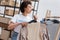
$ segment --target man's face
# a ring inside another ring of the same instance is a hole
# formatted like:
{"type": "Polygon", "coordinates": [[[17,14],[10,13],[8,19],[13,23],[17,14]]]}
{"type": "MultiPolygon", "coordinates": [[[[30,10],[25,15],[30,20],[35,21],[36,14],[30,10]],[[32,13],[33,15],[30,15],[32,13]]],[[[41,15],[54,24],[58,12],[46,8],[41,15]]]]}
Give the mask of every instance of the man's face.
{"type": "Polygon", "coordinates": [[[26,12],[29,13],[32,11],[33,7],[32,5],[28,4],[28,5],[25,9],[26,12]]]}

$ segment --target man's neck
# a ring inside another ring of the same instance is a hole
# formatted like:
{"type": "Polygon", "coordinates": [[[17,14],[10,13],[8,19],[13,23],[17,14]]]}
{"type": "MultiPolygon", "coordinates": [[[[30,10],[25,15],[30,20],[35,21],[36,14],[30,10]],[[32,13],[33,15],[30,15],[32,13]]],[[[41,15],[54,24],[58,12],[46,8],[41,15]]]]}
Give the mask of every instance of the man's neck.
{"type": "Polygon", "coordinates": [[[29,14],[26,12],[25,12],[21,15],[26,16],[29,14]]]}

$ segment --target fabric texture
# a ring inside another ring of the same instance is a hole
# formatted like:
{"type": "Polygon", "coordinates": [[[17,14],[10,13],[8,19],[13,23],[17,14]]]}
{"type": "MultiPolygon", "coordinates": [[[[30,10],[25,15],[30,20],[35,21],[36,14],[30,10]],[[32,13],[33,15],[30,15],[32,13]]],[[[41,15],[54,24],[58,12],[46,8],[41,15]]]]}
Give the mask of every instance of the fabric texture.
{"type": "Polygon", "coordinates": [[[20,35],[19,40],[28,40],[27,35],[28,37],[28,32],[27,27],[22,27],[21,32],[20,30],[20,35]]]}

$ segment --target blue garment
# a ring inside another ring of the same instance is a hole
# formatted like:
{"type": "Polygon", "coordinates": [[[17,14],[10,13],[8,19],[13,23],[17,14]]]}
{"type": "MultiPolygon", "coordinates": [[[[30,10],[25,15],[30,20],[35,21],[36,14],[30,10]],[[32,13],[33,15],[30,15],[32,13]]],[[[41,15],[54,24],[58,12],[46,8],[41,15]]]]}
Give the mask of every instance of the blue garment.
{"type": "Polygon", "coordinates": [[[60,40],[60,38],[58,39],[60,40]]]}
{"type": "Polygon", "coordinates": [[[17,40],[18,33],[14,31],[13,32],[11,39],[12,40],[17,40]]]}

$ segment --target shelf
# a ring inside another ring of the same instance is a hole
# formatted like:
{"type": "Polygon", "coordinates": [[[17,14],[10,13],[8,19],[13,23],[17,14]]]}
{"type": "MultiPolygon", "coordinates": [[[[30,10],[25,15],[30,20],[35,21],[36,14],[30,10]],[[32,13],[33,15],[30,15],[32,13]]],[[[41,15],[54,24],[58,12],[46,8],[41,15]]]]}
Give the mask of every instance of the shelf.
{"type": "Polygon", "coordinates": [[[33,1],[38,2],[40,0],[30,0],[33,1]]]}
{"type": "MultiPolygon", "coordinates": [[[[0,5],[1,7],[4,7],[4,14],[0,13],[0,15],[4,15],[2,17],[6,17],[6,14],[7,16],[14,16],[15,14],[18,14],[20,10],[20,3],[19,2],[17,2],[17,0],[14,1],[14,0],[0,0],[0,5]],[[15,10],[18,9],[18,11],[15,10]],[[10,7],[11,9],[9,9],[10,7]],[[13,9],[12,11],[11,9],[13,9]],[[8,8],[8,9],[7,8],[8,8]],[[9,9],[9,10],[8,9],[9,9]]],[[[30,0],[35,3],[35,2],[38,2],[39,0],[30,0]]],[[[34,8],[34,9],[32,10],[33,12],[37,12],[37,9],[34,8]]],[[[22,1],[26,1],[26,0],[21,0],[20,2],[22,2],[22,1]]],[[[38,6],[37,7],[38,7],[38,6]]]]}
{"type": "MultiPolygon", "coordinates": [[[[5,10],[5,15],[8,15],[13,16],[14,10],[8,9],[5,10]]],[[[15,10],[15,14],[18,14],[18,11],[15,10]]]]}
{"type": "MultiPolygon", "coordinates": [[[[30,1],[38,2],[40,0],[29,0],[30,1]]],[[[23,0],[23,1],[27,1],[27,0],[23,0]]]]}
{"type": "Polygon", "coordinates": [[[15,6],[15,1],[9,0],[3,0],[2,2],[1,0],[0,6],[4,6],[2,5],[6,6],[11,7],[20,7],[20,5],[17,1],[15,6]]]}
{"type": "Polygon", "coordinates": [[[0,15],[0,21],[1,23],[5,23],[8,24],[8,23],[10,19],[10,18],[1,17],[0,15]]]}
{"type": "Polygon", "coordinates": [[[1,6],[9,7],[14,8],[14,7],[17,8],[21,8],[19,7],[7,5],[0,5],[1,6]]]}

